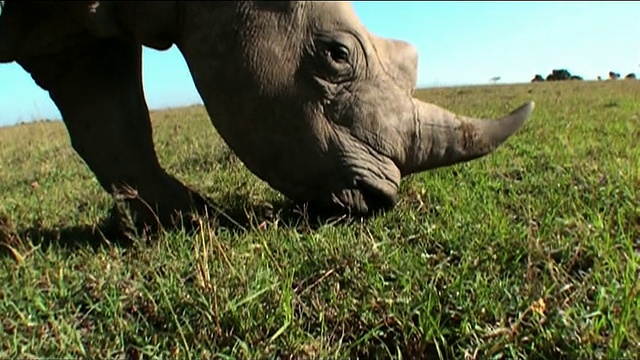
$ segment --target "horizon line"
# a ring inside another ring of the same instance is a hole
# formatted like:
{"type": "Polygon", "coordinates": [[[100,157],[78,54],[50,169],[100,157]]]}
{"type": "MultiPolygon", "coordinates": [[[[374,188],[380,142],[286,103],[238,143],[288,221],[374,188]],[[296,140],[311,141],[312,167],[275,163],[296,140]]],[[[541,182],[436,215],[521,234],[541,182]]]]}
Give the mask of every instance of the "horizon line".
{"type": "MultiPolygon", "coordinates": [[[[415,91],[430,89],[444,88],[465,87],[490,86],[498,86],[519,85],[532,84],[532,81],[522,82],[502,82],[498,81],[494,82],[490,79],[485,83],[444,83],[434,82],[427,84],[417,85],[415,91]]],[[[47,117],[43,117],[37,118],[33,117],[29,120],[16,120],[6,123],[0,122],[0,128],[39,122],[50,122],[63,121],[62,117],[55,117],[51,118],[47,117]]],[[[165,106],[149,107],[149,112],[163,111],[196,106],[205,106],[201,98],[195,102],[165,106]]],[[[576,81],[589,82],[612,81],[621,81],[628,80],[621,76],[619,79],[613,80],[609,78],[593,79],[571,80],[549,81],[546,80],[542,82],[559,82],[576,81]]]]}

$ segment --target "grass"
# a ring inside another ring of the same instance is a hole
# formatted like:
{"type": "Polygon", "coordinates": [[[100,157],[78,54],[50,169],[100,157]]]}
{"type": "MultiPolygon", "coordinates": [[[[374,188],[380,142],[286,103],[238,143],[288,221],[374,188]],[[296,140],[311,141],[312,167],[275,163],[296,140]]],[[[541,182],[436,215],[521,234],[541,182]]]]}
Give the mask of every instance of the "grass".
{"type": "Polygon", "coordinates": [[[640,81],[606,81],[431,89],[418,92],[418,96],[460,113],[494,118],[533,98],[537,108],[528,124],[493,155],[467,163],[405,178],[397,208],[366,220],[351,219],[317,226],[287,209],[283,197],[248,172],[221,142],[201,106],[152,113],[156,145],[162,164],[179,178],[220,203],[227,212],[247,214],[244,231],[234,230],[203,219],[199,232],[168,231],[147,242],[139,241],[128,247],[111,244],[94,231],[95,224],[106,217],[113,203],[72,149],[62,122],[40,122],[0,128],[0,293],[0,358],[72,357],[101,358],[314,358],[379,357],[485,359],[606,359],[636,358],[640,351],[639,251],[640,247],[640,81]]]}

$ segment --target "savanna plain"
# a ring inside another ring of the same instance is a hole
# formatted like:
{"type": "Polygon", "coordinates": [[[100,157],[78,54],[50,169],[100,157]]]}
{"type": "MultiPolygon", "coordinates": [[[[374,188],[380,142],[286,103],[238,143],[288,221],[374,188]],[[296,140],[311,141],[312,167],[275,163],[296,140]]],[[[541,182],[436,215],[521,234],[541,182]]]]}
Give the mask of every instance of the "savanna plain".
{"type": "Polygon", "coordinates": [[[397,208],[366,219],[344,218],[317,219],[292,205],[249,172],[219,138],[201,106],[152,112],[154,136],[160,162],[173,174],[216,202],[220,211],[196,220],[200,225],[195,231],[165,229],[155,236],[129,233],[129,242],[118,241],[101,227],[114,203],[71,147],[62,122],[43,121],[0,128],[0,358],[281,358],[636,359],[640,351],[640,80],[576,81],[429,89],[417,91],[417,96],[459,113],[481,117],[498,117],[530,99],[537,105],[526,125],[493,154],[475,161],[411,176],[402,182],[397,208]]]}

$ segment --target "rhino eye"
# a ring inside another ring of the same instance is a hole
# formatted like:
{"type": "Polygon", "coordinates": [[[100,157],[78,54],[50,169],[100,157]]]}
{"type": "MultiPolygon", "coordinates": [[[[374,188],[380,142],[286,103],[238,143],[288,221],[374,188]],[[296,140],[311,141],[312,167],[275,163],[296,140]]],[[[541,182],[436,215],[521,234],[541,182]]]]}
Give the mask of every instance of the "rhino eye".
{"type": "Polygon", "coordinates": [[[343,83],[353,80],[358,58],[354,48],[352,39],[346,36],[342,36],[331,33],[332,34],[319,34],[310,48],[311,52],[309,54],[313,62],[312,66],[316,75],[333,84],[343,83]]]}
{"type": "Polygon", "coordinates": [[[349,51],[347,47],[341,44],[331,44],[328,50],[330,56],[332,60],[338,63],[344,63],[349,61],[349,51]]]}

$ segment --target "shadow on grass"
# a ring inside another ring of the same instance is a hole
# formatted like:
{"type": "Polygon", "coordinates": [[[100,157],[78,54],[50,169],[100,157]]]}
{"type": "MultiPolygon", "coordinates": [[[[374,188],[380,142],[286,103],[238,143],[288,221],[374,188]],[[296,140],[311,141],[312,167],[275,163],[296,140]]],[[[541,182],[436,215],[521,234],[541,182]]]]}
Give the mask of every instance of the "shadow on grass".
{"type": "Polygon", "coordinates": [[[134,240],[110,226],[111,219],[107,218],[96,224],[77,225],[65,226],[64,225],[49,227],[38,224],[34,224],[23,228],[15,227],[0,218],[0,256],[9,256],[17,259],[36,248],[44,252],[53,246],[64,251],[74,251],[84,249],[97,249],[111,246],[126,248],[134,245],[134,240]]]}
{"type": "MultiPolygon", "coordinates": [[[[43,252],[53,245],[68,252],[83,249],[97,249],[107,247],[130,248],[136,243],[153,241],[160,232],[158,228],[144,229],[123,225],[122,217],[117,214],[117,204],[108,216],[95,224],[48,227],[38,224],[19,229],[5,216],[0,216],[0,256],[8,255],[16,257],[15,249],[31,249],[38,246],[43,252]]],[[[266,223],[277,223],[282,227],[294,228],[303,232],[311,232],[326,224],[348,223],[355,218],[334,212],[312,211],[288,201],[279,201],[255,204],[245,197],[237,194],[228,194],[224,197],[223,205],[215,204],[209,199],[208,214],[191,217],[193,221],[184,221],[187,217],[183,217],[182,225],[162,229],[167,232],[183,230],[192,233],[199,230],[198,222],[212,224],[215,229],[224,229],[240,235],[259,227],[266,223]]]]}
{"type": "Polygon", "coordinates": [[[223,206],[215,206],[214,213],[208,216],[209,220],[214,220],[217,227],[240,233],[248,231],[265,223],[278,223],[281,227],[294,228],[300,231],[313,231],[325,225],[346,224],[357,219],[343,212],[321,209],[311,209],[304,205],[285,200],[257,203],[252,203],[244,196],[236,194],[227,194],[223,206]]]}

